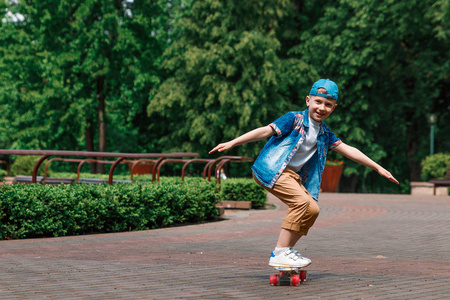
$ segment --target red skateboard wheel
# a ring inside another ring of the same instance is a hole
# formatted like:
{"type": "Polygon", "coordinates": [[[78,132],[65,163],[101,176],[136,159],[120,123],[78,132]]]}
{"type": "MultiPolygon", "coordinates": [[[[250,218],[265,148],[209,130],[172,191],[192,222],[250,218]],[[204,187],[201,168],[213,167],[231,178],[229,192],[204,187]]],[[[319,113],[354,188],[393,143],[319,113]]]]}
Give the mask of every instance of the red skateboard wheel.
{"type": "Polygon", "coordinates": [[[292,274],[290,278],[290,282],[291,286],[299,286],[300,284],[300,276],[296,274],[292,274]]]}
{"type": "Polygon", "coordinates": [[[279,286],[280,284],[280,276],[278,275],[271,275],[270,278],[270,285],[273,286],[279,286]]]}
{"type": "Polygon", "coordinates": [[[302,282],[306,281],[307,277],[307,271],[305,270],[301,270],[300,273],[300,281],[302,282]]]}

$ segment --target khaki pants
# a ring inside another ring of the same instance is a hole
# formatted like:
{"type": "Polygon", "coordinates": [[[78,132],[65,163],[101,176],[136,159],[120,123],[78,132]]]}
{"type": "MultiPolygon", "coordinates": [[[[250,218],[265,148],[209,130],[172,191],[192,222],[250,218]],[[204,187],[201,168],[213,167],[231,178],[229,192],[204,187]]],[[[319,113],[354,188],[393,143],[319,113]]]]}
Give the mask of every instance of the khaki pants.
{"type": "Polygon", "coordinates": [[[302,184],[300,176],[292,170],[285,169],[275,184],[273,188],[264,187],[259,181],[254,174],[253,176],[254,180],[262,187],[285,203],[289,207],[286,215],[282,223],[281,227],[285,229],[294,231],[301,235],[306,235],[314,223],[318,216],[320,211],[318,204],[311,196],[302,184]]]}

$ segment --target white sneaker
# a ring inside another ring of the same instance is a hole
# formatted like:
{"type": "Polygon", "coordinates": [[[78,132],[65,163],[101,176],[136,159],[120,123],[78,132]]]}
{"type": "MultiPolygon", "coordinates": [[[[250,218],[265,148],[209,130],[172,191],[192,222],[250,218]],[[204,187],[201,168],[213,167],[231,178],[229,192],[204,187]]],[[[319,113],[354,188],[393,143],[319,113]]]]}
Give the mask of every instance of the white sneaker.
{"type": "Polygon", "coordinates": [[[295,267],[300,268],[305,267],[311,264],[311,260],[302,256],[297,251],[292,248],[288,248],[287,250],[282,253],[278,255],[276,255],[272,252],[269,263],[270,266],[277,267],[295,267]]]}

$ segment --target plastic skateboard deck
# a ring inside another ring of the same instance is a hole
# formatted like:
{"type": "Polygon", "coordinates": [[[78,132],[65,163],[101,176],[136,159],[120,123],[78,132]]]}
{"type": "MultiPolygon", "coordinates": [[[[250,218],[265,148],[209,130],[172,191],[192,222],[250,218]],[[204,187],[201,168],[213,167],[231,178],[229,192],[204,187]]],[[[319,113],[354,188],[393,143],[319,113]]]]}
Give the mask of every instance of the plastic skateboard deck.
{"type": "Polygon", "coordinates": [[[278,271],[278,274],[271,275],[270,278],[270,285],[275,286],[286,285],[295,286],[299,286],[301,282],[302,282],[306,281],[307,277],[307,271],[300,268],[292,268],[278,267],[274,267],[274,269],[278,271]]]}

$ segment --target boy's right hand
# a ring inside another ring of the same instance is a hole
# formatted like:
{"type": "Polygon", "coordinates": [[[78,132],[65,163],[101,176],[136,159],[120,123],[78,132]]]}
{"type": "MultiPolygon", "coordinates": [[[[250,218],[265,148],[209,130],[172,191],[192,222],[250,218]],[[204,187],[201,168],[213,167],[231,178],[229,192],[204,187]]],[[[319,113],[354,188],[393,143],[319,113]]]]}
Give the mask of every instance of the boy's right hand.
{"type": "Polygon", "coordinates": [[[216,151],[221,152],[231,149],[233,147],[237,146],[251,142],[258,141],[269,137],[275,134],[275,130],[269,125],[260,127],[244,134],[235,139],[218,145],[209,152],[210,154],[216,151]]]}
{"type": "Polygon", "coordinates": [[[210,154],[217,151],[220,152],[222,152],[230,149],[231,148],[232,148],[231,142],[225,142],[227,143],[222,143],[213,148],[209,153],[210,154]]]}

